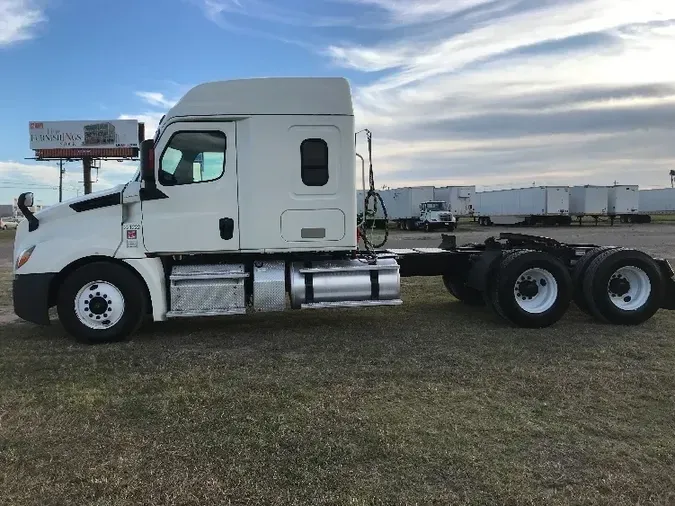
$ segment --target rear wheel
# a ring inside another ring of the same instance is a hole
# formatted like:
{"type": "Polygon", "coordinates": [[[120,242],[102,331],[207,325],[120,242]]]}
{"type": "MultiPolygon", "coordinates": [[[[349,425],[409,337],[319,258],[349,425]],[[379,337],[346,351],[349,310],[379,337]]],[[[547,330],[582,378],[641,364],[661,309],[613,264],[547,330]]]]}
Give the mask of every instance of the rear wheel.
{"type": "Polygon", "coordinates": [[[590,264],[601,254],[616,248],[609,246],[602,246],[590,250],[576,262],[572,274],[572,278],[574,290],[574,301],[580,310],[588,314],[592,314],[591,306],[593,305],[593,299],[587,300],[584,294],[583,283],[590,264]]]}
{"type": "Polygon", "coordinates": [[[63,283],[59,291],[57,306],[59,318],[66,331],[78,341],[88,344],[106,343],[124,340],[139,327],[146,312],[147,303],[145,288],[140,280],[125,267],[110,262],[97,262],[82,266],[70,274],[63,283]]]}
{"type": "Polygon", "coordinates": [[[515,325],[527,328],[543,328],[556,323],[564,314],[571,303],[572,291],[572,281],[567,269],[560,260],[547,253],[523,250],[515,252],[503,259],[491,285],[489,294],[493,307],[498,314],[515,325]]]}
{"type": "Polygon", "coordinates": [[[665,295],[665,283],[660,268],[650,256],[640,251],[622,248],[607,251],[597,256],[589,266],[583,282],[584,295],[587,301],[593,301],[591,308],[592,314],[599,320],[615,324],[634,325],[642,323],[652,317],[659,309],[665,295]]]}

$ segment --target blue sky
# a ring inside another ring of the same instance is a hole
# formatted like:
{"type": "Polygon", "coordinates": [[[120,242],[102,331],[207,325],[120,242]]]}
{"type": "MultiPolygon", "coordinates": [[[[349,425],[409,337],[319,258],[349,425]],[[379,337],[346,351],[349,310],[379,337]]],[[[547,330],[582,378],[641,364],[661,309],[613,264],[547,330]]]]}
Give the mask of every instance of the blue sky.
{"type": "MultiPolygon", "coordinates": [[[[669,183],[668,171],[675,168],[675,66],[671,65],[675,38],[675,0],[295,0],[118,0],[114,2],[74,0],[0,0],[0,202],[8,202],[23,189],[32,189],[43,203],[55,202],[58,173],[55,164],[27,162],[29,120],[137,118],[147,123],[150,136],[159,118],[188,88],[201,82],[242,77],[288,75],[341,75],[351,79],[359,127],[367,126],[374,132],[376,181],[378,185],[471,184],[489,188],[538,184],[610,184],[614,181],[657,187],[669,183]]],[[[134,164],[106,163],[102,164],[95,190],[125,181],[135,170],[134,164]]],[[[82,169],[76,164],[67,165],[66,197],[74,197],[82,169]]]]}

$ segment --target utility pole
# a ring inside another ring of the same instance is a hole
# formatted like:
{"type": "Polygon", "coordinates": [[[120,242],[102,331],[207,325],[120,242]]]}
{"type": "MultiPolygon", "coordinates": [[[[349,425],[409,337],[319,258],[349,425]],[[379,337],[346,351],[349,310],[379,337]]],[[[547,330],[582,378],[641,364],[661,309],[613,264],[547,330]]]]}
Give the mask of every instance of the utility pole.
{"type": "Polygon", "coordinates": [[[82,159],[83,165],[83,173],[84,193],[85,195],[91,193],[92,191],[91,169],[92,165],[92,157],[85,157],[82,159]]]}
{"type": "Polygon", "coordinates": [[[59,159],[59,202],[62,202],[63,188],[63,178],[64,172],[63,163],[63,159],[59,159]]]}

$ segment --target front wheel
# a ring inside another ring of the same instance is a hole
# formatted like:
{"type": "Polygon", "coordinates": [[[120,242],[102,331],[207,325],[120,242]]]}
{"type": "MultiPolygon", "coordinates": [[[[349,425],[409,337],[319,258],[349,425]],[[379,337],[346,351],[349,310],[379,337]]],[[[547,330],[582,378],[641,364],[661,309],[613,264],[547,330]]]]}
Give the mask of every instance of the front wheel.
{"type": "Polygon", "coordinates": [[[74,337],[77,341],[88,344],[107,343],[121,341],[129,337],[141,324],[146,311],[147,303],[145,288],[140,280],[125,267],[109,262],[97,262],[82,266],[70,274],[63,283],[59,291],[57,306],[59,318],[66,331],[74,337]]]}
{"type": "Polygon", "coordinates": [[[546,253],[524,250],[511,253],[503,258],[490,289],[489,297],[493,307],[498,314],[516,326],[528,328],[543,328],[556,323],[566,312],[571,302],[572,294],[572,281],[568,270],[560,260],[546,253]]]}

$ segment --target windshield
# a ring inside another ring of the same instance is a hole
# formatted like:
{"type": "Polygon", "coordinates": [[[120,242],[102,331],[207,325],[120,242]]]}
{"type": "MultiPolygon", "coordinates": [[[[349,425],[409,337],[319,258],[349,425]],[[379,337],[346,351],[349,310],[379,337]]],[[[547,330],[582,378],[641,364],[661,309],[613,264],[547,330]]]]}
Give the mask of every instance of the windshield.
{"type": "Polygon", "coordinates": [[[426,204],[426,206],[427,210],[432,211],[440,211],[444,210],[444,203],[442,202],[430,202],[426,204]]]}

